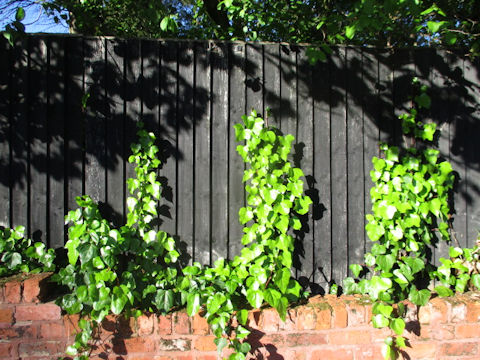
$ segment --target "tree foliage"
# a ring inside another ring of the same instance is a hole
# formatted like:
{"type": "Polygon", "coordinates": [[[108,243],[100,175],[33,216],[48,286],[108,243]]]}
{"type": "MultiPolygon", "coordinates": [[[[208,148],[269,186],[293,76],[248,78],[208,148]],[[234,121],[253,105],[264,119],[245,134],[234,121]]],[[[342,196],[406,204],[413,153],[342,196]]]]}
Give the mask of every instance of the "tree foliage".
{"type": "MultiPolygon", "coordinates": [[[[343,0],[339,1],[325,0],[280,0],[272,1],[244,0],[168,0],[161,1],[131,0],[42,0],[41,5],[55,19],[59,13],[68,14],[67,20],[72,30],[87,35],[107,35],[127,37],[145,37],[149,38],[172,37],[202,39],[252,40],[298,43],[308,43],[316,45],[346,44],[380,46],[458,45],[467,47],[476,55],[480,50],[480,2],[475,0],[436,0],[343,0]]],[[[4,3],[3,8],[25,7],[34,0],[9,0],[4,3]]],[[[1,14],[7,14],[0,8],[1,14]]]]}

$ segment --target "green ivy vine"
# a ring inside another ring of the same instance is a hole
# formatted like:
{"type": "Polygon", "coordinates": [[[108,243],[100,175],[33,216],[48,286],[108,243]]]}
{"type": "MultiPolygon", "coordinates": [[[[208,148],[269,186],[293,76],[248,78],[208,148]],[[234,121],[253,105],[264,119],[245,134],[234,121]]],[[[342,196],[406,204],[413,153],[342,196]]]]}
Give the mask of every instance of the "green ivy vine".
{"type": "Polygon", "coordinates": [[[438,234],[445,242],[450,240],[449,230],[451,217],[449,199],[454,182],[454,177],[450,163],[440,159],[438,150],[432,147],[437,132],[435,123],[424,123],[417,118],[419,112],[430,107],[431,100],[427,93],[427,87],[419,84],[418,80],[414,79],[413,83],[418,92],[413,101],[413,106],[410,112],[400,116],[404,138],[410,145],[403,149],[383,143],[379,146],[384,154],[383,158],[373,157],[373,169],[370,174],[375,186],[371,189],[372,208],[373,214],[367,215],[366,233],[374,243],[370,251],[365,256],[365,265],[353,264],[349,266],[356,279],[349,277],[344,280],[344,289],[346,293],[356,293],[367,294],[374,302],[372,309],[372,323],[375,328],[389,327],[394,334],[385,339],[384,356],[388,359],[396,359],[400,351],[407,346],[403,335],[405,327],[405,307],[402,301],[407,299],[419,306],[426,305],[431,296],[431,292],[428,288],[432,280],[439,279],[443,284],[436,287],[435,291],[441,296],[453,295],[451,287],[458,291],[464,291],[469,280],[478,285],[479,278],[475,269],[466,266],[465,261],[471,263],[477,250],[450,248],[450,255],[454,260],[440,260],[445,264],[437,269],[430,262],[429,248],[437,239],[438,234]],[[359,275],[364,275],[371,270],[371,278],[358,279],[359,275]]]}
{"type": "Polygon", "coordinates": [[[53,249],[47,249],[43,243],[39,242],[34,242],[24,236],[25,227],[18,226],[13,229],[0,227],[0,277],[8,276],[19,273],[33,273],[54,271],[55,267],[54,263],[55,257],[55,253],[53,249]]]}
{"type": "Polygon", "coordinates": [[[236,148],[249,167],[244,174],[245,189],[248,193],[247,206],[239,210],[240,222],[245,225],[241,254],[230,261],[218,259],[212,268],[196,263],[182,268],[177,262],[179,255],[175,246],[175,240],[163,231],[157,231],[152,223],[157,216],[157,205],[161,195],[161,186],[157,179],[157,172],[160,162],[157,158],[158,148],[155,144],[155,136],[141,128],[138,132],[139,142],[131,145],[132,153],[128,162],[135,164],[135,178],[127,179],[128,188],[132,196],[127,199],[128,214],[126,224],[118,229],[102,217],[96,203],[87,195],[76,199],[79,208],[68,213],[65,221],[70,224],[66,246],[69,263],[54,276],[55,281],[69,288],[69,293],[58,299],[57,303],[70,314],[82,314],[74,344],[67,348],[67,354],[79,360],[88,359],[91,351],[89,344],[100,329],[101,321],[110,313],[138,316],[144,311],[165,313],[185,306],[189,317],[199,313],[206,318],[216,337],[215,341],[220,356],[226,345],[233,350],[229,360],[243,360],[252,349],[246,339],[250,332],[247,327],[248,309],[261,307],[268,304],[277,310],[281,318],[285,320],[288,305],[305,295],[300,285],[291,276],[293,241],[290,229],[300,230],[302,225],[297,215],[306,214],[312,201],[303,194],[303,171],[292,166],[288,158],[294,138],[290,135],[282,136],[277,129],[267,127],[262,119],[254,112],[249,116],[243,116],[243,124],[235,125],[236,139],[245,143],[236,148]]]}

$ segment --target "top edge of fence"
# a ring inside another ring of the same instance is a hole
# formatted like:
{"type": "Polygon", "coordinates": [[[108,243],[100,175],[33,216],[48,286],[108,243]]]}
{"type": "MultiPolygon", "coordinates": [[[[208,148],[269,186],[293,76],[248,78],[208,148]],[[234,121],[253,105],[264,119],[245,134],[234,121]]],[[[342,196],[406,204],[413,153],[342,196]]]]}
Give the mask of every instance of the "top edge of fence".
{"type": "Polygon", "coordinates": [[[347,48],[362,49],[385,50],[391,51],[394,50],[436,50],[459,51],[467,51],[469,48],[456,46],[457,47],[439,46],[393,46],[385,47],[369,45],[335,44],[292,43],[284,42],[254,41],[232,40],[202,39],[170,38],[158,38],[136,37],[99,36],[93,36],[78,34],[50,33],[28,33],[27,37],[56,37],[73,38],[96,39],[114,40],[123,41],[131,41],[140,40],[138,41],[167,42],[198,43],[204,43],[248,45],[279,45],[297,47],[318,47],[323,45],[327,45],[334,48],[347,48]]]}

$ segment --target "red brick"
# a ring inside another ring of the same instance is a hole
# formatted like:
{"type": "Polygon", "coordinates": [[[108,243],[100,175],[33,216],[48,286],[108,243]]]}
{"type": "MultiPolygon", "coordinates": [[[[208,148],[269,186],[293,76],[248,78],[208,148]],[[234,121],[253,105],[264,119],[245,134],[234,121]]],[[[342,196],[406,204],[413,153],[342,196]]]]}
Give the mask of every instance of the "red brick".
{"type": "Polygon", "coordinates": [[[334,345],[346,345],[363,344],[367,344],[371,342],[371,337],[370,330],[346,330],[344,331],[333,331],[328,334],[328,343],[334,345]]]}
{"type": "Polygon", "coordinates": [[[297,330],[314,330],[316,327],[317,320],[314,308],[309,306],[302,306],[297,309],[297,330]]]}
{"type": "Polygon", "coordinates": [[[46,288],[48,284],[48,279],[51,275],[51,273],[44,273],[31,275],[23,282],[23,301],[29,303],[37,303],[41,301],[41,297],[45,294],[47,290],[46,288]]]}
{"type": "Polygon", "coordinates": [[[297,309],[293,308],[295,309],[291,309],[287,310],[287,312],[285,322],[281,321],[279,323],[279,330],[290,331],[295,331],[297,328],[297,309]]]}
{"type": "MultiPolygon", "coordinates": [[[[285,338],[285,342],[288,347],[303,346],[309,346],[322,345],[327,343],[326,335],[317,333],[294,333],[292,334],[288,334],[285,338]]],[[[280,344],[272,344],[278,347],[280,347],[280,344]]]]}
{"type": "Polygon", "coordinates": [[[431,312],[431,322],[434,323],[446,323],[448,320],[448,306],[445,300],[442,298],[437,297],[430,300],[431,312]]]}
{"type": "Polygon", "coordinates": [[[418,314],[418,320],[420,323],[421,324],[429,324],[431,321],[431,314],[432,310],[429,305],[428,303],[426,306],[423,306],[419,307],[418,314]]]}
{"type": "Polygon", "coordinates": [[[78,323],[80,318],[79,314],[74,314],[72,315],[65,315],[63,318],[63,322],[65,327],[66,335],[67,337],[71,337],[75,335],[79,330],[78,323]]]}
{"type": "MultiPolygon", "coordinates": [[[[440,326],[437,326],[430,329],[428,336],[430,339],[430,337],[436,340],[450,340],[454,338],[455,336],[455,328],[451,325],[444,325],[440,326]]],[[[427,336],[422,331],[423,326],[422,325],[420,329],[422,338],[426,338],[427,336]]]]}
{"type": "Polygon", "coordinates": [[[0,358],[4,357],[7,358],[13,358],[13,351],[14,353],[13,344],[11,343],[0,343],[0,358]]]}
{"type": "Polygon", "coordinates": [[[41,324],[40,329],[39,336],[40,338],[49,339],[56,339],[63,338],[67,339],[68,336],[64,325],[62,322],[57,322],[55,323],[47,323],[41,324]]]}
{"type": "Polygon", "coordinates": [[[353,353],[351,349],[332,349],[328,348],[326,349],[316,350],[312,352],[310,359],[313,360],[353,360],[353,353]]]}
{"type": "Polygon", "coordinates": [[[20,303],[21,301],[22,286],[21,282],[16,281],[12,281],[5,284],[4,289],[5,302],[8,303],[20,303]]]}
{"type": "Polygon", "coordinates": [[[215,355],[197,355],[195,358],[195,360],[216,360],[219,358],[215,355]]]}
{"type": "Polygon", "coordinates": [[[190,326],[190,320],[186,312],[181,311],[183,312],[178,312],[174,314],[173,323],[173,330],[174,334],[190,334],[191,331],[190,326]]]}
{"type": "Polygon", "coordinates": [[[347,305],[347,314],[348,327],[365,325],[365,307],[355,302],[347,305]]]}
{"type": "Polygon", "coordinates": [[[329,302],[332,309],[333,320],[332,323],[332,328],[343,328],[347,327],[348,321],[348,315],[347,311],[343,302],[336,301],[334,302],[329,302]]]}
{"type": "Polygon", "coordinates": [[[17,339],[29,339],[37,337],[37,328],[34,326],[25,326],[11,326],[7,328],[0,328],[0,339],[4,340],[17,339]]]}
{"type": "Polygon", "coordinates": [[[252,328],[255,329],[260,329],[260,323],[261,315],[261,311],[257,309],[258,310],[255,310],[249,311],[247,322],[247,326],[252,328]]]}
{"type": "Polygon", "coordinates": [[[6,303],[5,296],[5,288],[4,286],[0,286],[0,303],[6,303]]]}
{"type": "Polygon", "coordinates": [[[207,320],[203,317],[198,314],[197,314],[193,317],[192,324],[192,328],[193,334],[200,335],[207,335],[209,332],[209,326],[207,320]]]}
{"type": "Polygon", "coordinates": [[[135,353],[146,353],[155,351],[155,341],[150,337],[132,337],[134,338],[118,339],[112,339],[113,350],[115,353],[121,355],[135,353]]]}
{"type": "MultiPolygon", "coordinates": [[[[133,317],[125,318],[124,316],[109,315],[107,318],[113,326],[117,332],[121,337],[128,338],[135,334],[136,325],[135,322],[135,318],[133,317]]],[[[111,329],[107,329],[105,330],[111,331],[111,329]]]]}
{"type": "Polygon", "coordinates": [[[355,360],[376,360],[384,358],[381,352],[381,345],[379,344],[372,345],[374,344],[370,345],[366,345],[354,348],[354,352],[355,360]]]}
{"type": "Polygon", "coordinates": [[[467,312],[467,321],[470,322],[480,322],[480,302],[476,301],[478,302],[469,302],[466,304],[467,312]]]}
{"type": "Polygon", "coordinates": [[[267,332],[274,332],[278,331],[279,327],[279,323],[281,322],[280,318],[276,310],[272,308],[269,308],[262,311],[260,321],[262,331],[267,332]]]}
{"type": "Polygon", "coordinates": [[[465,338],[475,338],[480,337],[480,323],[476,323],[474,324],[461,324],[456,326],[455,330],[455,334],[456,338],[460,339],[465,338]]]}
{"type": "Polygon", "coordinates": [[[214,342],[214,340],[216,337],[212,335],[213,336],[200,336],[195,339],[194,344],[194,349],[201,351],[215,351],[217,348],[214,342]]]}
{"type": "Polygon", "coordinates": [[[138,335],[138,336],[142,336],[151,335],[154,331],[154,324],[155,316],[152,314],[145,314],[143,315],[142,315],[136,319],[136,326],[137,324],[136,331],[138,335]]]}
{"type": "Polygon", "coordinates": [[[478,348],[478,342],[471,342],[457,343],[453,342],[451,343],[445,343],[441,344],[440,349],[440,354],[450,356],[459,356],[476,355],[478,348]]]}
{"type": "Polygon", "coordinates": [[[22,305],[16,306],[15,317],[16,321],[24,321],[57,320],[61,320],[61,308],[56,305],[52,303],[45,303],[47,304],[29,305],[22,305]]]}
{"type": "Polygon", "coordinates": [[[435,358],[436,347],[436,343],[426,342],[412,342],[410,347],[404,350],[409,355],[412,360],[415,359],[415,360],[420,359],[431,359],[435,358]]]}
{"type": "Polygon", "coordinates": [[[20,343],[19,348],[19,353],[20,357],[28,358],[29,359],[35,356],[41,356],[46,357],[53,358],[60,355],[63,355],[66,347],[64,343],[60,342],[42,341],[43,342],[27,343],[20,343]]]}
{"type": "Polygon", "coordinates": [[[451,303],[451,315],[450,320],[455,323],[462,322],[465,320],[466,316],[466,312],[467,308],[465,303],[456,301],[455,301],[451,303]]]}
{"type": "Polygon", "coordinates": [[[316,324],[315,329],[317,330],[330,329],[331,327],[332,315],[330,306],[327,305],[329,304],[325,304],[328,308],[315,308],[316,320],[316,324]]]}
{"type": "Polygon", "coordinates": [[[159,335],[168,335],[172,334],[172,315],[168,314],[170,315],[163,315],[158,317],[158,331],[159,335]]]}
{"type": "Polygon", "coordinates": [[[283,355],[285,352],[285,359],[292,360],[306,360],[307,356],[307,355],[309,352],[308,348],[301,348],[297,350],[292,350],[280,351],[280,355],[281,353],[283,355]]]}
{"type": "Polygon", "coordinates": [[[14,324],[13,323],[13,309],[11,308],[0,308],[0,323],[14,324]]]}
{"type": "Polygon", "coordinates": [[[180,338],[176,338],[172,339],[162,339],[156,340],[157,349],[161,351],[187,351],[191,350],[191,341],[190,339],[180,338]]]}

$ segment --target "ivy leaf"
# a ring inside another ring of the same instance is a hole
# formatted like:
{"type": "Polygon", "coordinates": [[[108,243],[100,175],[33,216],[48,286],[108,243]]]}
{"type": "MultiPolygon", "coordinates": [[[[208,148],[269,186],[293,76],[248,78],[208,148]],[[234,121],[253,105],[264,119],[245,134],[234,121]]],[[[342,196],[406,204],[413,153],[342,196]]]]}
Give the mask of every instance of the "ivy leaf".
{"type": "Polygon", "coordinates": [[[15,17],[16,21],[20,21],[24,20],[25,16],[25,9],[24,11],[23,7],[18,7],[16,13],[15,17]]]}
{"type": "Polygon", "coordinates": [[[403,332],[405,328],[405,321],[401,318],[397,318],[393,319],[390,325],[390,327],[397,335],[401,335],[403,332]]]}
{"type": "Polygon", "coordinates": [[[354,277],[358,278],[360,273],[362,270],[363,269],[361,265],[357,264],[351,264],[349,267],[352,272],[354,276],[354,277]]]}
{"type": "Polygon", "coordinates": [[[262,291],[258,290],[248,289],[246,294],[247,300],[253,308],[257,309],[260,308],[263,302],[263,295],[262,291]]]}
{"type": "Polygon", "coordinates": [[[192,292],[187,296],[187,313],[189,317],[193,316],[198,313],[198,312],[200,308],[200,296],[198,293],[192,292]]]}
{"type": "Polygon", "coordinates": [[[279,289],[281,293],[285,293],[287,289],[290,279],[291,276],[289,268],[282,268],[280,271],[275,274],[274,278],[274,282],[275,284],[279,289]]]}
{"type": "Polygon", "coordinates": [[[275,307],[277,306],[279,300],[282,296],[281,293],[274,289],[268,288],[264,291],[264,296],[265,300],[270,306],[275,307]]]}
{"type": "Polygon", "coordinates": [[[442,285],[439,285],[435,287],[434,290],[440,297],[449,297],[454,295],[452,294],[454,294],[452,290],[442,285]]]}
{"type": "Polygon", "coordinates": [[[440,29],[446,22],[447,21],[427,21],[427,26],[429,30],[432,34],[435,33],[437,33],[440,29]]]}
{"type": "Polygon", "coordinates": [[[410,301],[416,305],[423,306],[427,304],[429,299],[430,299],[430,291],[426,289],[423,289],[419,291],[418,291],[415,287],[411,289],[408,297],[410,301]]]}
{"type": "Polygon", "coordinates": [[[380,239],[385,233],[384,227],[379,224],[372,222],[371,222],[366,225],[366,229],[368,237],[373,241],[376,241],[380,239]]]}
{"type": "Polygon", "coordinates": [[[281,297],[275,307],[282,321],[284,322],[286,321],[286,317],[288,304],[288,299],[285,297],[281,297]]]}
{"type": "Polygon", "coordinates": [[[170,311],[174,304],[174,294],[172,290],[167,290],[159,289],[156,294],[154,302],[157,308],[166,312],[170,311]]]}
{"type": "Polygon", "coordinates": [[[222,337],[214,339],[214,343],[216,344],[217,348],[217,352],[219,357],[220,357],[224,348],[228,345],[228,340],[225,338],[222,337]]]}
{"type": "Polygon", "coordinates": [[[396,337],[395,342],[397,347],[401,349],[402,348],[406,348],[407,346],[405,340],[405,338],[401,336],[397,336],[399,337],[396,337]]]}
{"type": "Polygon", "coordinates": [[[480,290],[480,274],[473,274],[471,277],[472,282],[473,286],[477,288],[477,290],[480,290]]]}
{"type": "Polygon", "coordinates": [[[345,31],[345,36],[349,39],[353,39],[354,36],[356,31],[355,25],[351,25],[353,26],[346,26],[345,31]]]}
{"type": "Polygon", "coordinates": [[[395,263],[395,256],[391,254],[387,254],[389,255],[381,255],[377,256],[376,263],[381,269],[381,270],[385,272],[389,272],[395,263]]]}
{"type": "Polygon", "coordinates": [[[381,328],[388,327],[389,323],[389,321],[385,316],[381,314],[378,314],[372,317],[372,323],[375,328],[381,328]]]}
{"type": "Polygon", "coordinates": [[[461,248],[457,247],[450,247],[449,250],[449,256],[452,258],[456,258],[461,255],[463,254],[463,250],[461,248]]]}
{"type": "Polygon", "coordinates": [[[429,96],[425,93],[423,93],[415,97],[415,101],[419,106],[421,108],[429,109],[431,104],[431,100],[429,96]]]}
{"type": "Polygon", "coordinates": [[[246,325],[248,317],[248,311],[245,309],[241,309],[243,310],[238,311],[236,315],[238,322],[243,325],[246,325]]]}
{"type": "Polygon", "coordinates": [[[121,313],[125,306],[128,300],[127,296],[124,294],[120,287],[115,287],[113,290],[111,306],[111,311],[115,314],[117,315],[121,313]]]}
{"type": "Polygon", "coordinates": [[[226,300],[226,296],[221,293],[217,293],[212,297],[210,297],[207,303],[207,309],[210,314],[215,314],[221,307],[226,300]]]}

